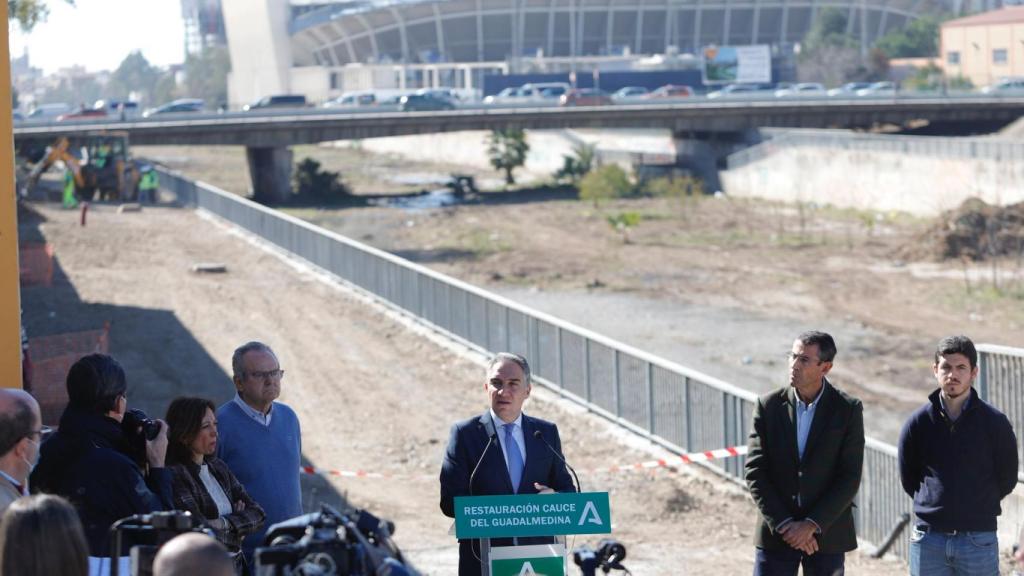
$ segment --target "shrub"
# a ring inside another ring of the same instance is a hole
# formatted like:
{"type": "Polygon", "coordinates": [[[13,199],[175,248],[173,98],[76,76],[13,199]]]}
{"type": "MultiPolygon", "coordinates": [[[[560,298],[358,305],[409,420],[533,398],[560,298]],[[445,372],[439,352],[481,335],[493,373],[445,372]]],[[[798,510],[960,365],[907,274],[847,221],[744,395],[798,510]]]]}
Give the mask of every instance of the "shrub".
{"type": "Polygon", "coordinates": [[[572,155],[563,155],[563,166],[553,174],[557,182],[563,182],[567,181],[573,184],[577,184],[585,175],[591,171],[596,153],[596,146],[582,142],[574,147],[572,155]]]}
{"type": "Polygon", "coordinates": [[[582,178],[579,185],[579,195],[581,200],[591,200],[596,208],[601,200],[626,197],[634,194],[634,187],[627,174],[620,166],[612,164],[600,167],[592,171],[582,178]]]}
{"type": "Polygon", "coordinates": [[[343,199],[351,194],[350,189],[340,180],[340,173],[323,170],[319,161],[307,157],[297,164],[293,177],[293,189],[295,196],[294,200],[301,203],[325,203],[336,202],[343,199]]]}

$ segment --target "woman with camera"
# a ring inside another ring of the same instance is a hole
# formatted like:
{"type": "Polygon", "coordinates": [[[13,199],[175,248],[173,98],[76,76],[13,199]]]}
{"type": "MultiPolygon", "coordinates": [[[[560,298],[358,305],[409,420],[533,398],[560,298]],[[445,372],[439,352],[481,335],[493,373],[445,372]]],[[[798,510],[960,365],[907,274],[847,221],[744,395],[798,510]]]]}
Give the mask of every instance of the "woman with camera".
{"type": "Polygon", "coordinates": [[[180,397],[171,403],[165,416],[170,429],[167,456],[167,465],[172,475],[173,498],[176,509],[190,512],[196,518],[211,528],[218,540],[236,555],[236,566],[240,571],[244,570],[243,554],[238,553],[244,537],[259,530],[263,525],[265,514],[263,508],[251,498],[223,461],[215,457],[218,437],[215,406],[212,401],[201,398],[180,397]]]}

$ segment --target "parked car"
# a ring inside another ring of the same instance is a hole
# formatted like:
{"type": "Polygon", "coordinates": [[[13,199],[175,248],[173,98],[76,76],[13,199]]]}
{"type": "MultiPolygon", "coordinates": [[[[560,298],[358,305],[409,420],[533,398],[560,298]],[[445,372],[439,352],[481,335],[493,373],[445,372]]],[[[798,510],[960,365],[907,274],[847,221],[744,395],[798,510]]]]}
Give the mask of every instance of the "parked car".
{"type": "Polygon", "coordinates": [[[785,88],[777,89],[774,93],[775,98],[793,98],[816,97],[824,97],[828,94],[825,88],[821,83],[798,83],[785,88]]]}
{"type": "Polygon", "coordinates": [[[126,100],[107,100],[101,99],[94,103],[93,109],[102,109],[110,117],[122,119],[131,119],[137,117],[140,111],[137,102],[126,100]]]}
{"type": "Polygon", "coordinates": [[[643,98],[651,92],[645,87],[632,86],[628,87],[623,87],[612,94],[612,99],[617,101],[620,100],[631,100],[643,98]]]}
{"type": "Polygon", "coordinates": [[[28,115],[28,119],[40,121],[47,120],[51,120],[61,115],[72,111],[72,107],[66,103],[52,103],[48,104],[42,104],[35,107],[28,115]]]}
{"type": "Polygon", "coordinates": [[[996,96],[1019,96],[1024,95],[1024,77],[1007,77],[999,80],[994,84],[981,88],[980,92],[987,95],[996,96]]]}
{"type": "Polygon", "coordinates": [[[609,105],[613,104],[612,98],[608,93],[598,89],[589,88],[585,89],[573,89],[567,92],[560,97],[559,102],[559,106],[594,106],[609,105]]]}
{"type": "Polygon", "coordinates": [[[375,93],[371,92],[346,92],[339,96],[326,102],[321,105],[325,108],[344,108],[366,106],[371,106],[377,103],[377,98],[375,93]]]}
{"type": "Polygon", "coordinates": [[[75,120],[96,119],[106,118],[108,115],[104,108],[83,108],[78,110],[59,115],[55,118],[55,122],[59,122],[75,120]]]}
{"type": "Polygon", "coordinates": [[[421,111],[431,111],[454,110],[455,106],[451,100],[438,96],[430,94],[410,94],[401,97],[399,101],[399,110],[404,112],[421,111]]]}
{"type": "Polygon", "coordinates": [[[507,87],[497,94],[484,98],[484,104],[521,104],[551,102],[557,103],[559,98],[572,88],[568,83],[556,82],[549,83],[529,83],[519,87],[507,87]]]}
{"type": "Polygon", "coordinates": [[[826,92],[829,97],[852,97],[856,96],[857,91],[870,87],[872,83],[864,82],[850,82],[836,88],[830,89],[826,92]]]}
{"type": "Polygon", "coordinates": [[[646,99],[654,99],[675,98],[692,97],[694,94],[693,90],[690,86],[684,85],[674,85],[670,84],[659,87],[655,90],[650,92],[643,97],[646,99]]]}
{"type": "Polygon", "coordinates": [[[729,84],[718,90],[707,93],[707,98],[712,99],[745,98],[772,97],[776,88],[770,85],[750,84],[729,84]]]}
{"type": "Polygon", "coordinates": [[[873,97],[896,96],[896,87],[894,83],[889,81],[882,81],[880,82],[876,82],[863,89],[857,90],[856,95],[859,97],[873,97]]]}
{"type": "Polygon", "coordinates": [[[182,113],[195,113],[202,112],[205,104],[202,99],[185,98],[175,100],[157,107],[149,109],[143,112],[143,117],[150,117],[156,115],[182,113]]]}
{"type": "Polygon", "coordinates": [[[307,101],[305,95],[274,95],[264,97],[256,102],[243,106],[244,111],[281,108],[303,108],[307,106],[307,101]]]}

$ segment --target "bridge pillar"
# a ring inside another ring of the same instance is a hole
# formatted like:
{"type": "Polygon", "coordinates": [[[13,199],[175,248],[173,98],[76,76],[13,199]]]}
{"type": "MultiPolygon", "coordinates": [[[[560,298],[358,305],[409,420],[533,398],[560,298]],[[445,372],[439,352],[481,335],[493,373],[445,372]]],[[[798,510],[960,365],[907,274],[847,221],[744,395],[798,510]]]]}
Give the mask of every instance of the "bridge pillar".
{"type": "Polygon", "coordinates": [[[252,196],[255,201],[265,204],[281,204],[287,202],[291,193],[291,182],[293,159],[293,153],[290,148],[282,146],[276,147],[247,147],[246,152],[251,182],[252,196]]]}
{"type": "Polygon", "coordinates": [[[677,133],[673,135],[676,153],[676,166],[689,170],[695,176],[703,180],[705,192],[712,193],[721,190],[720,170],[725,168],[726,159],[730,154],[760,142],[762,138],[757,130],[734,132],[691,132],[677,133]]]}

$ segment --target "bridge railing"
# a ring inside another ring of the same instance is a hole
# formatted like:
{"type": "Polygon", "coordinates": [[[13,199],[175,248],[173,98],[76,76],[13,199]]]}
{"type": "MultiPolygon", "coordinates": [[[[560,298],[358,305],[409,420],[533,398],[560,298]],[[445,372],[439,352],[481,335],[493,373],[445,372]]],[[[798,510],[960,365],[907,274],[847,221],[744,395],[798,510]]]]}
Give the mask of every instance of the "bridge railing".
{"type": "MultiPolygon", "coordinates": [[[[757,395],[723,381],[647,353],[403,259],[203,183],[193,182],[176,173],[160,170],[162,186],[178,194],[179,199],[211,213],[312,264],[420,322],[481,352],[511,351],[528,356],[538,381],[630,430],[680,454],[746,444],[757,395]]],[[[859,537],[870,543],[880,543],[911,509],[911,502],[901,489],[895,447],[869,437],[866,447],[863,474],[855,515],[859,537]]],[[[1005,372],[1020,369],[1021,350],[1015,352],[1009,365],[996,364],[997,355],[986,356],[987,374],[983,387],[988,391],[1001,390],[1005,372]]],[[[720,474],[742,484],[745,457],[712,461],[706,465],[720,474]]],[[[892,550],[906,560],[907,538],[898,538],[892,550]]]]}
{"type": "Polygon", "coordinates": [[[973,159],[987,159],[1010,162],[1024,161],[1024,142],[1013,140],[1000,140],[986,137],[966,138],[894,135],[864,134],[841,130],[790,129],[763,130],[768,139],[754,146],[731,154],[727,160],[729,170],[736,169],[760,160],[787,148],[806,147],[828,148],[853,151],[890,152],[902,154],[946,158],[973,159]]]}

